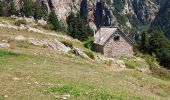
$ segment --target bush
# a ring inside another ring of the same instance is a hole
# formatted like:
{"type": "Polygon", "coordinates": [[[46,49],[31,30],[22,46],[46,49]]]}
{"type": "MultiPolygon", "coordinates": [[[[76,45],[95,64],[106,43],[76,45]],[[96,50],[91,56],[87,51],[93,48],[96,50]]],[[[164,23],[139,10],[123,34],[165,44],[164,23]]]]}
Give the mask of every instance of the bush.
{"type": "Polygon", "coordinates": [[[93,37],[89,36],[87,40],[85,40],[83,44],[84,44],[84,47],[90,49],[92,48],[92,44],[94,39],[93,37]]]}
{"type": "Polygon", "coordinates": [[[112,60],[106,60],[105,63],[106,65],[111,66],[113,62],[112,60]]]}
{"type": "Polygon", "coordinates": [[[68,41],[61,41],[61,43],[62,43],[66,46],[72,48],[73,48],[73,43],[72,43],[68,41]]]}
{"type": "Polygon", "coordinates": [[[96,59],[95,58],[94,52],[93,54],[91,51],[84,51],[84,53],[92,59],[96,59]]]}
{"type": "Polygon", "coordinates": [[[14,23],[16,26],[20,26],[21,24],[26,25],[27,25],[27,24],[26,20],[18,20],[14,23]]]}
{"type": "Polygon", "coordinates": [[[126,61],[125,66],[130,69],[134,69],[135,67],[135,65],[133,63],[127,62],[126,61]]]}

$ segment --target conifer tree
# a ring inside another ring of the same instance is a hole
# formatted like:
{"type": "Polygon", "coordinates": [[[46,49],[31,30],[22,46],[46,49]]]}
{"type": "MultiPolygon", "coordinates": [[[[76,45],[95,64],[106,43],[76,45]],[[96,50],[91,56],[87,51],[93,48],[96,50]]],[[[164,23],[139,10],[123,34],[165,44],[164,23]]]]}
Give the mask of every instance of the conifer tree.
{"type": "Polygon", "coordinates": [[[52,30],[59,31],[61,28],[61,26],[57,16],[55,12],[56,11],[51,11],[48,17],[48,21],[47,19],[48,24],[52,25],[53,26],[52,30]]]}
{"type": "Polygon", "coordinates": [[[3,11],[2,1],[0,0],[0,16],[3,16],[4,12],[3,11]]]}
{"type": "Polygon", "coordinates": [[[39,19],[43,18],[46,19],[47,13],[45,9],[40,3],[36,2],[34,4],[33,10],[34,8],[34,17],[36,20],[39,19]]]}
{"type": "Polygon", "coordinates": [[[34,9],[33,11],[34,5],[34,1],[32,0],[21,0],[20,2],[22,9],[21,7],[21,11],[20,11],[23,16],[29,17],[34,15],[34,9]]]}
{"type": "Polygon", "coordinates": [[[9,3],[8,15],[16,15],[17,11],[15,7],[14,1],[12,0],[10,0],[9,3]]]}
{"type": "Polygon", "coordinates": [[[140,49],[145,52],[148,52],[149,48],[149,38],[147,33],[145,32],[147,31],[144,31],[141,36],[141,40],[140,49]]]}
{"type": "Polygon", "coordinates": [[[68,30],[68,34],[74,38],[78,39],[82,41],[83,41],[87,40],[89,36],[90,36],[92,32],[88,25],[86,25],[88,24],[84,22],[82,18],[81,18],[79,14],[75,15],[73,14],[75,13],[70,13],[70,14],[67,18],[68,30]]]}

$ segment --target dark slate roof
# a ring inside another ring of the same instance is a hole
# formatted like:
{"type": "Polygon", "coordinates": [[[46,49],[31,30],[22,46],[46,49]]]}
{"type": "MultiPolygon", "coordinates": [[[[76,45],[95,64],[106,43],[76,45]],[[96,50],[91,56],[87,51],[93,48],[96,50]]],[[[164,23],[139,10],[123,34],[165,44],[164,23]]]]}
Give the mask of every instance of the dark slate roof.
{"type": "Polygon", "coordinates": [[[107,27],[103,27],[101,28],[100,28],[96,34],[94,36],[94,44],[103,45],[101,46],[105,45],[105,44],[114,33],[118,30],[119,30],[121,34],[120,35],[126,38],[127,42],[128,42],[132,45],[135,43],[124,33],[118,28],[117,27],[111,28],[107,27]]]}

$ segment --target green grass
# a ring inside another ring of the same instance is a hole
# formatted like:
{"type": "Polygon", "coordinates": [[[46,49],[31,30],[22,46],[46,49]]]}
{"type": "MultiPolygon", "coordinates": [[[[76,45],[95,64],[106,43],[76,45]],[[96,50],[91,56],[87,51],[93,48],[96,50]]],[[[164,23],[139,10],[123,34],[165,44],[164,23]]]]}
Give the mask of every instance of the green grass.
{"type": "Polygon", "coordinates": [[[127,57],[121,56],[123,57],[119,57],[117,58],[124,61],[127,68],[132,69],[138,68],[147,67],[147,64],[144,60],[142,61],[135,60],[137,59],[134,57],[127,57]]]}
{"type": "Polygon", "coordinates": [[[0,57],[17,57],[21,55],[17,53],[9,52],[4,50],[0,50],[0,57]]]}

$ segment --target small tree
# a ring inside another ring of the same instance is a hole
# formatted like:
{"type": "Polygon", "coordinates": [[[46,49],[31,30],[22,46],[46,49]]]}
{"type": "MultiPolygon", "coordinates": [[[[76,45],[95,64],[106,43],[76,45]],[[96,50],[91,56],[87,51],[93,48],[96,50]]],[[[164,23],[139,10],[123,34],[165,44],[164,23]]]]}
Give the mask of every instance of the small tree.
{"type": "Polygon", "coordinates": [[[56,11],[51,11],[48,17],[48,22],[47,20],[48,24],[49,24],[53,26],[52,30],[59,31],[61,28],[61,26],[57,16],[55,12],[56,11]]]}
{"type": "Polygon", "coordinates": [[[67,18],[68,30],[68,34],[74,38],[78,39],[82,41],[83,41],[87,40],[89,36],[90,36],[92,32],[87,23],[84,22],[82,18],[81,18],[79,14],[75,15],[73,14],[75,13],[70,13],[70,14],[67,18]]]}
{"type": "Polygon", "coordinates": [[[34,9],[33,11],[34,5],[34,1],[32,0],[21,0],[20,2],[22,9],[21,7],[21,11],[20,11],[23,16],[29,17],[34,15],[34,9]]]}
{"type": "Polygon", "coordinates": [[[141,38],[140,49],[145,52],[148,52],[149,48],[149,39],[148,35],[146,31],[144,31],[141,36],[141,38]]]}
{"type": "Polygon", "coordinates": [[[36,20],[39,19],[43,18],[46,19],[47,13],[45,9],[40,3],[36,2],[35,2],[33,7],[34,13],[34,17],[36,20]]]}
{"type": "Polygon", "coordinates": [[[17,9],[16,11],[15,5],[13,0],[10,0],[9,3],[8,15],[16,15],[17,9]]]}
{"type": "Polygon", "coordinates": [[[3,16],[4,12],[3,11],[2,1],[0,0],[0,16],[3,16]]]}

